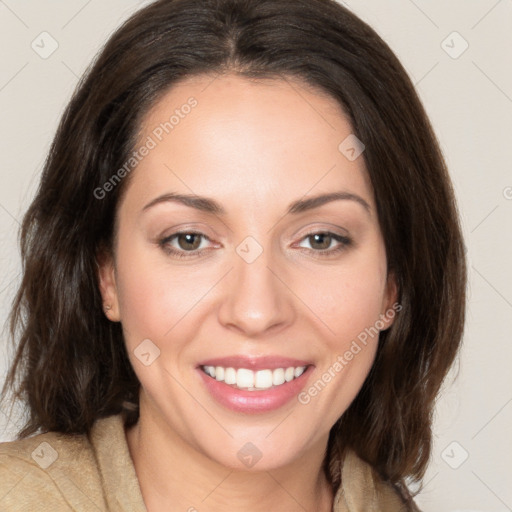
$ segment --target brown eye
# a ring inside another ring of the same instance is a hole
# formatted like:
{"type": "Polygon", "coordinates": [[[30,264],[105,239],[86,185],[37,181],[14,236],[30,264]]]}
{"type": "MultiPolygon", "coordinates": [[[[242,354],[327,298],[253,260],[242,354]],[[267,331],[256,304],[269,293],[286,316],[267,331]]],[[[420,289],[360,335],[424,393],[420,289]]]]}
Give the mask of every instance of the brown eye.
{"type": "Polygon", "coordinates": [[[309,239],[315,241],[311,243],[312,247],[322,250],[325,250],[329,248],[333,239],[329,234],[325,233],[319,233],[317,234],[309,235],[309,239]]]}
{"type": "Polygon", "coordinates": [[[195,250],[199,247],[200,243],[200,238],[202,235],[195,233],[179,233],[176,238],[179,247],[184,250],[195,250]]]}
{"type": "Polygon", "coordinates": [[[168,254],[180,258],[192,257],[197,256],[207,250],[203,248],[199,249],[202,239],[209,240],[207,236],[201,233],[195,232],[186,232],[184,231],[175,233],[160,240],[159,243],[160,247],[168,254]]]}
{"type": "Polygon", "coordinates": [[[314,232],[306,235],[302,240],[308,242],[311,247],[311,249],[304,247],[304,249],[316,256],[325,257],[334,255],[346,249],[352,243],[351,239],[345,236],[330,232],[314,232]],[[337,246],[332,247],[333,242],[337,242],[337,246]]]}

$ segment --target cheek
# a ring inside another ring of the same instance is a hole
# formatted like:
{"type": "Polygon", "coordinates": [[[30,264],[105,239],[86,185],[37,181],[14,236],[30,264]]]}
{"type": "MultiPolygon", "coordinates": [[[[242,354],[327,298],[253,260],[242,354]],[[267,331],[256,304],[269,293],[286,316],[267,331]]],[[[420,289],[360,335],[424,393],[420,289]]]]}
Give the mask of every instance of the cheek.
{"type": "Polygon", "coordinates": [[[328,273],[321,273],[310,277],[309,286],[302,289],[306,302],[319,318],[318,324],[322,332],[322,344],[323,356],[308,387],[298,396],[299,402],[309,408],[310,416],[319,417],[330,427],[347,409],[361,388],[372,366],[378,346],[379,330],[376,325],[380,318],[385,281],[384,268],[374,259],[371,264],[354,265],[328,273]],[[313,276],[315,285],[311,286],[313,276]]]}
{"type": "Polygon", "coordinates": [[[384,297],[386,276],[385,264],[381,264],[380,254],[376,251],[367,255],[356,255],[352,263],[337,268],[333,267],[327,270],[319,268],[317,272],[312,272],[308,278],[307,285],[301,289],[300,293],[308,307],[315,313],[324,325],[329,335],[330,344],[340,350],[367,330],[375,326],[381,316],[384,297]]]}
{"type": "Polygon", "coordinates": [[[121,320],[126,336],[127,343],[131,345],[139,343],[143,339],[149,338],[159,345],[166,339],[172,338],[172,332],[183,326],[186,322],[180,322],[194,304],[199,303],[202,287],[198,285],[197,280],[191,282],[190,277],[183,270],[171,272],[168,263],[157,250],[148,251],[146,241],[146,246],[133,240],[123,246],[123,239],[120,235],[117,266],[118,274],[118,291],[121,320]]]}

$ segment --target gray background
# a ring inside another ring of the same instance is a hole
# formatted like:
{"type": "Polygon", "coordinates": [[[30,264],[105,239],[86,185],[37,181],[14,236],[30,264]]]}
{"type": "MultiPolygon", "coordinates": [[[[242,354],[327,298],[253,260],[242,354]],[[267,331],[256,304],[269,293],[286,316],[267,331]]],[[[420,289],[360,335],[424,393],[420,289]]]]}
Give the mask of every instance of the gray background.
{"type": "MultiPolygon", "coordinates": [[[[512,327],[512,273],[510,266],[512,243],[512,127],[512,0],[434,0],[353,0],[343,3],[376,29],[398,55],[415,84],[436,130],[455,185],[467,244],[470,275],[468,317],[463,349],[439,399],[434,424],[435,443],[432,458],[418,502],[425,512],[466,511],[512,511],[512,435],[512,385],[510,332],[512,327]]],[[[2,114],[0,125],[1,184],[0,191],[0,320],[4,321],[20,278],[20,264],[16,239],[19,222],[35,192],[42,166],[61,114],[82,72],[109,35],[127,16],[146,3],[133,0],[52,0],[40,1],[0,0],[0,105],[2,114]],[[57,43],[59,48],[47,55],[57,43]]],[[[0,441],[12,440],[20,419],[19,415],[8,422],[4,411],[0,411],[0,441]]],[[[0,376],[4,375],[12,353],[4,331],[0,345],[0,376]]]]}

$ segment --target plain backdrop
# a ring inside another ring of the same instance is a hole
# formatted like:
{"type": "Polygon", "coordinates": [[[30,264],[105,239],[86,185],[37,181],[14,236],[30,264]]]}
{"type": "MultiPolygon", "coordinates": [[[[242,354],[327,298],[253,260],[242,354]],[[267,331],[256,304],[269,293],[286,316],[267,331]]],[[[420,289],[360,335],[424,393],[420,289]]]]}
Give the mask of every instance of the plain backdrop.
{"type": "MultiPolygon", "coordinates": [[[[510,264],[512,251],[512,0],[359,0],[351,0],[343,3],[371,25],[394,50],[413,80],[435,128],[455,186],[465,234],[470,275],[467,322],[462,352],[439,397],[434,424],[435,444],[423,491],[416,500],[425,512],[472,511],[499,512],[512,511],[512,371],[512,273],[510,264]]],[[[0,199],[0,320],[4,321],[20,279],[20,262],[17,245],[17,233],[22,216],[35,192],[46,154],[63,110],[81,74],[106,39],[124,19],[147,2],[131,0],[26,0],[0,0],[0,106],[1,110],[0,133],[1,176],[0,199]]],[[[4,411],[0,411],[0,442],[14,439],[23,410],[9,422],[4,411]]],[[[12,352],[4,331],[0,345],[0,377],[4,377],[12,352]]]]}

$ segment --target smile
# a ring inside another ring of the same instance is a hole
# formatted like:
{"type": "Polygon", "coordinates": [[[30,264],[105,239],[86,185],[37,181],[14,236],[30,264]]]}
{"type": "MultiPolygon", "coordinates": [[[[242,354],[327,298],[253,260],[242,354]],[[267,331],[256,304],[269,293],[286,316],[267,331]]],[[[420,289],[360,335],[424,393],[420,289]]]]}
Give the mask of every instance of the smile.
{"type": "Polygon", "coordinates": [[[247,414],[271,412],[280,408],[291,402],[304,388],[313,372],[315,365],[307,361],[278,356],[251,357],[238,355],[201,361],[196,368],[200,381],[208,395],[218,404],[235,412],[247,414]]]}
{"type": "Polygon", "coordinates": [[[264,390],[281,386],[301,376],[308,366],[302,366],[271,369],[262,369],[255,371],[245,368],[239,368],[216,366],[201,366],[202,371],[217,381],[222,382],[235,388],[250,391],[264,390]]]}

